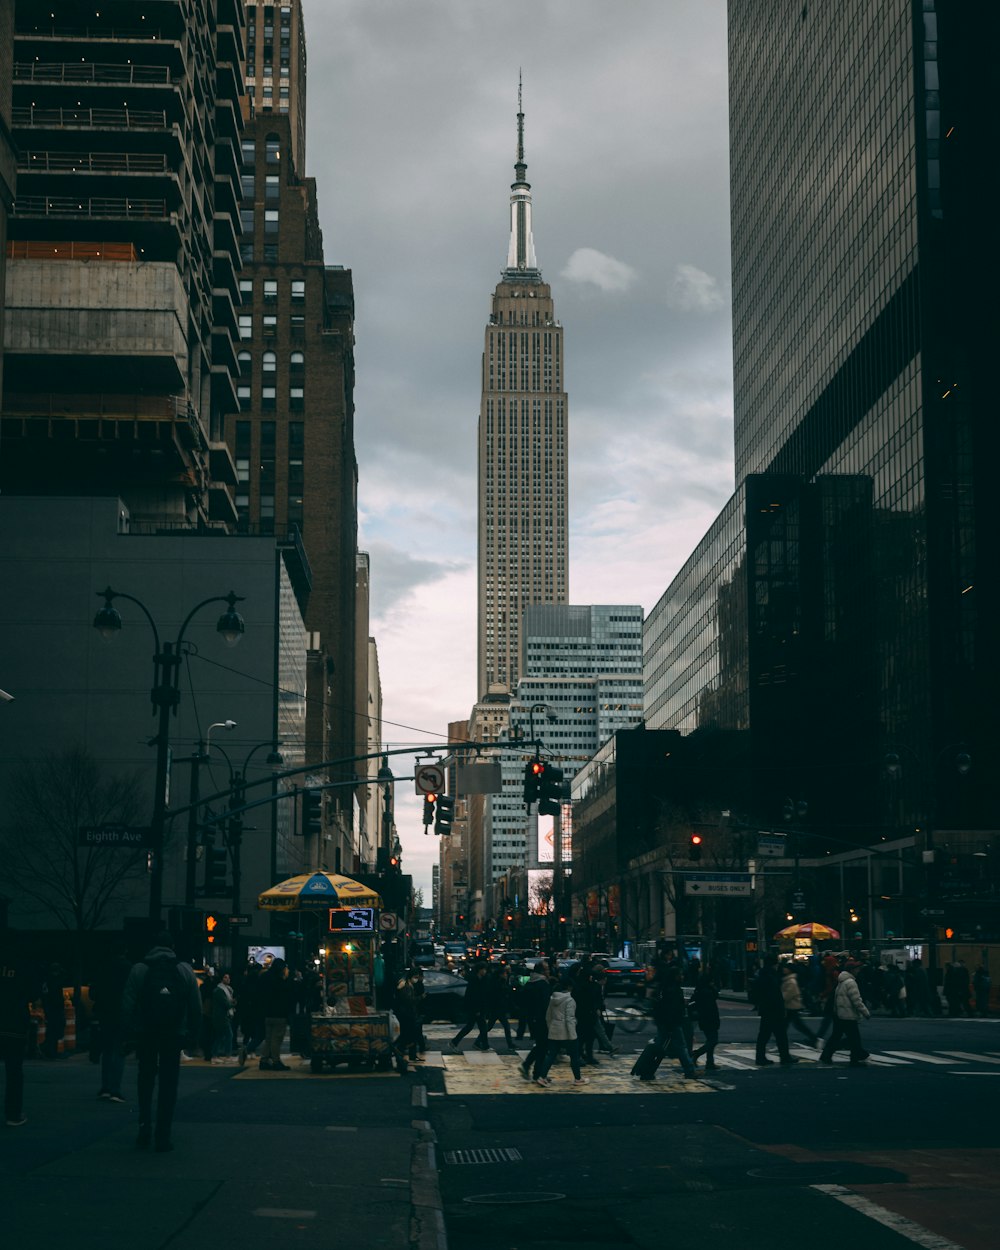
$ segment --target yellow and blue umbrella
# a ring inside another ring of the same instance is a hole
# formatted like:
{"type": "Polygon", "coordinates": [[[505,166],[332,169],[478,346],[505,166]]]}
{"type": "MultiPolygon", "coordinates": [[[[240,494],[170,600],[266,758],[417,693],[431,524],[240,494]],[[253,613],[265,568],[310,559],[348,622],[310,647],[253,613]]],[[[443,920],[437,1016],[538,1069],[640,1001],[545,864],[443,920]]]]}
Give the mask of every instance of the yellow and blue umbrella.
{"type": "Polygon", "coordinates": [[[367,886],[346,876],[322,872],[293,876],[258,895],[258,907],[267,910],[296,910],[312,907],[368,906],[381,909],[382,901],[379,895],[367,886]]]}
{"type": "Polygon", "coordinates": [[[820,941],[837,939],[841,936],[839,932],[818,922],[807,922],[800,924],[794,924],[776,933],[774,938],[809,938],[820,941]]]}

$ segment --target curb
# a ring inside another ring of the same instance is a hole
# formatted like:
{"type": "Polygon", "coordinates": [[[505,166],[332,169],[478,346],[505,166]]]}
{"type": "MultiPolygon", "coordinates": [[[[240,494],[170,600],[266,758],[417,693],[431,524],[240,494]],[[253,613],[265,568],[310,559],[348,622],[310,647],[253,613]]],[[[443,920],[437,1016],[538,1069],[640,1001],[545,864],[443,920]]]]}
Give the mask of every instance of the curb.
{"type": "MultiPolygon", "coordinates": [[[[411,1250],[447,1250],[447,1240],[436,1158],[436,1135],[429,1121],[414,1119],[411,1125],[417,1136],[412,1148],[410,1182],[411,1201],[410,1244],[411,1250]]],[[[413,1105],[426,1108],[426,1087],[415,1086],[413,1092],[413,1105]]]]}

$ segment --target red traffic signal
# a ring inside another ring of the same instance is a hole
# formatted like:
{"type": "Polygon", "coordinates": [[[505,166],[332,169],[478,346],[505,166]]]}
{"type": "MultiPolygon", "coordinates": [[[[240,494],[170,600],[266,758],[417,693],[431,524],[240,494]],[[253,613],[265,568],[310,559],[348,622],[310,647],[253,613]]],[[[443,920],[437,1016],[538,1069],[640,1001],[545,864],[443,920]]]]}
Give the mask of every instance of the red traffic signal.
{"type": "Polygon", "coordinates": [[[689,843],[689,855],[691,860],[695,861],[700,859],[703,842],[703,837],[699,834],[695,833],[690,836],[689,843]]]}

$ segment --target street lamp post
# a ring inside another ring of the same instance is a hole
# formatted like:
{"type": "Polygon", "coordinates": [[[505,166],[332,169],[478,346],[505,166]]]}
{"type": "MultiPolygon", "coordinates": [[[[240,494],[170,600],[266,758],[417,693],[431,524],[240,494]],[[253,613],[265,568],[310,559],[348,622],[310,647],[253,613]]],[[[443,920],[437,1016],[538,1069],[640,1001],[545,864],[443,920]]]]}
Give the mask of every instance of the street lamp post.
{"type": "Polygon", "coordinates": [[[149,917],[152,922],[159,922],[162,903],[163,862],[169,753],[170,715],[175,715],[180,697],[178,681],[182,645],[188,624],[199,610],[211,603],[224,602],[229,606],[217,622],[217,631],[228,646],[236,646],[246,629],[243,620],[234,606],[245,598],[234,593],[206,598],[194,606],[185,618],[174,642],[161,642],[159,632],[150,612],[138,598],[113,589],[109,586],[97,594],[106,601],[92,622],[105,641],[115,639],[123,628],[122,618],[112,602],[117,598],[134,603],[147,619],[154,636],[154,672],[151,696],[154,714],[158,714],[157,750],[153,808],[150,827],[151,855],[149,917]]]}

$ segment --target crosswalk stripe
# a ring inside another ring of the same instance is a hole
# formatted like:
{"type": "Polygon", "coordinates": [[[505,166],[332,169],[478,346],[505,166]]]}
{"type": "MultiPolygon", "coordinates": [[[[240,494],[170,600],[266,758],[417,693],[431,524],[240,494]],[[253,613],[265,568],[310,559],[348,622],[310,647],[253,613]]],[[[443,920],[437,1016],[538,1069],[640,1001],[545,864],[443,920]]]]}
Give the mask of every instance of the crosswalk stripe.
{"type": "Polygon", "coordinates": [[[944,1055],[951,1056],[958,1059],[989,1064],[1000,1065],[1000,1057],[995,1058],[982,1054],[975,1054],[970,1052],[946,1050],[941,1050],[937,1052],[944,1055]]]}
{"type": "Polygon", "coordinates": [[[892,1050],[884,1053],[905,1059],[932,1064],[945,1065],[952,1063],[952,1060],[933,1055],[910,1051],[892,1050]]]}

